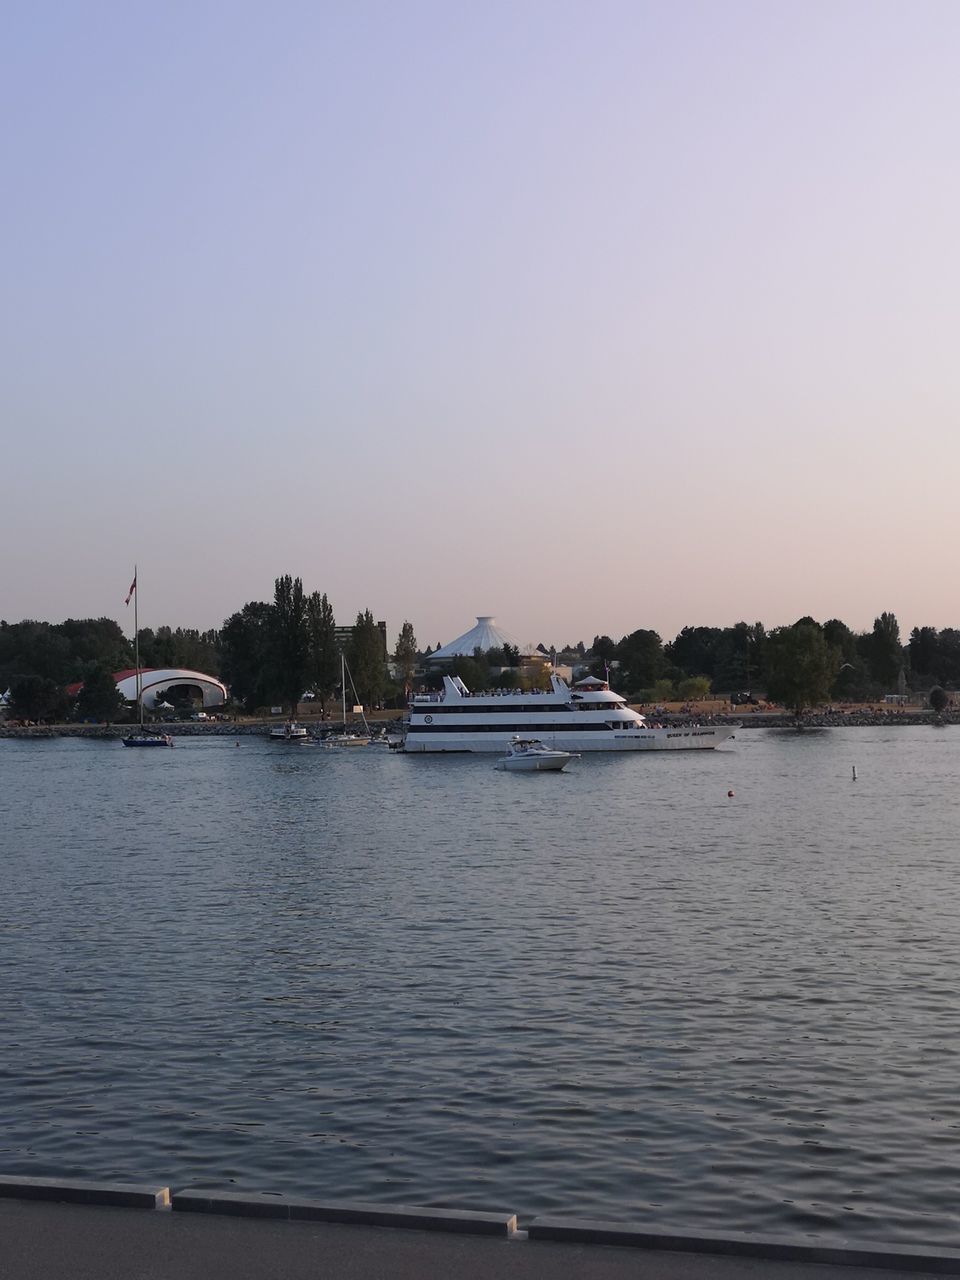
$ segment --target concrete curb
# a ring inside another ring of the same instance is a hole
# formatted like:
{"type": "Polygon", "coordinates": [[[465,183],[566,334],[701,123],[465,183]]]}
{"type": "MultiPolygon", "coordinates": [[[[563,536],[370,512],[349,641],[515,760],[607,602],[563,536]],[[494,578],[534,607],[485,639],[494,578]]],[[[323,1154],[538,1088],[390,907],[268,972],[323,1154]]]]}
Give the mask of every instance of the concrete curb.
{"type": "Polygon", "coordinates": [[[625,1223],[547,1216],[532,1219],[526,1231],[517,1231],[517,1215],[350,1201],[324,1202],[262,1194],[186,1190],[173,1193],[165,1186],[0,1176],[0,1198],[147,1209],[303,1222],[323,1222],[485,1236],[521,1240],[627,1247],[642,1250],[725,1256],[960,1276],[960,1253],[932,1247],[833,1245],[743,1234],[720,1236],[658,1232],[625,1223]]]}
{"type": "Polygon", "coordinates": [[[172,1207],[174,1211],[299,1221],[319,1221],[347,1224],[439,1231],[509,1238],[516,1230],[517,1222],[515,1214],[500,1214],[409,1206],[393,1206],[350,1201],[318,1202],[261,1195],[244,1195],[228,1193],[184,1191],[172,1194],[172,1207]]]}
{"type": "Polygon", "coordinates": [[[98,1183],[86,1181],[0,1176],[0,1197],[65,1203],[94,1204],[155,1210],[170,1208],[170,1192],[168,1187],[162,1187],[127,1184],[98,1183]]]}
{"type": "Polygon", "coordinates": [[[528,1229],[528,1239],[582,1244],[626,1246],[641,1249],[758,1258],[780,1261],[790,1261],[955,1275],[960,1274],[960,1254],[934,1248],[912,1248],[893,1245],[874,1248],[805,1243],[774,1237],[735,1235],[721,1237],[654,1232],[622,1223],[550,1217],[532,1219],[528,1229]]]}

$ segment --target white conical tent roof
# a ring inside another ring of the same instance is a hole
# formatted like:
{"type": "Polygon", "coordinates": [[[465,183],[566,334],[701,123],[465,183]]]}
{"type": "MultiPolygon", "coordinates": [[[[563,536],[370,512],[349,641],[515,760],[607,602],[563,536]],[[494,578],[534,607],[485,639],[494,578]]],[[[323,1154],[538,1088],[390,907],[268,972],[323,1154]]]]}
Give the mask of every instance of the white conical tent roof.
{"type": "Polygon", "coordinates": [[[502,648],[506,643],[516,647],[516,641],[498,626],[493,616],[478,616],[476,626],[430,655],[428,661],[450,659],[461,656],[472,656],[477,647],[484,652],[492,648],[502,648]]]}

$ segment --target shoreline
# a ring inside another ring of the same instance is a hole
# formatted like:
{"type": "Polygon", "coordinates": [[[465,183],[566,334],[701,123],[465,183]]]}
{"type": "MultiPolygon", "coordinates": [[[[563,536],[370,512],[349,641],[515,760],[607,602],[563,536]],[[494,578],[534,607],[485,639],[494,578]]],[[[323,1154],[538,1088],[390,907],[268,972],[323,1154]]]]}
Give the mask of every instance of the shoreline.
{"type": "MultiPolygon", "coordinates": [[[[648,722],[672,725],[711,724],[737,727],[741,730],[764,729],[827,729],[831,728],[925,726],[936,728],[960,725],[960,710],[938,714],[931,711],[881,711],[866,709],[861,711],[810,713],[798,719],[787,713],[761,712],[739,716],[735,714],[711,714],[700,717],[667,713],[654,718],[646,712],[648,722]]],[[[271,729],[283,721],[275,718],[236,721],[160,722],[147,726],[153,731],[176,736],[268,737],[271,729]]],[[[136,730],[136,725],[63,723],[48,725],[22,725],[0,724],[0,738],[70,738],[119,739],[136,730]]],[[[313,731],[320,727],[331,733],[341,730],[340,722],[301,718],[297,721],[313,731]]],[[[369,721],[385,731],[400,731],[401,719],[397,716],[369,721]]],[[[348,728],[355,728],[361,723],[348,721],[348,728]]]]}
{"type": "MultiPolygon", "coordinates": [[[[268,720],[246,721],[164,722],[149,723],[144,727],[151,732],[183,737],[206,736],[240,737],[244,736],[269,737],[270,729],[284,723],[279,717],[268,720]]],[[[64,724],[52,725],[0,725],[0,738],[39,737],[76,737],[100,739],[119,739],[139,730],[137,724],[64,724]]],[[[319,721],[313,722],[297,719],[310,730],[321,724],[331,733],[340,731],[341,722],[319,721]]],[[[348,721],[347,729],[355,728],[361,723],[348,721]]],[[[393,722],[377,722],[379,727],[393,722]]]]}

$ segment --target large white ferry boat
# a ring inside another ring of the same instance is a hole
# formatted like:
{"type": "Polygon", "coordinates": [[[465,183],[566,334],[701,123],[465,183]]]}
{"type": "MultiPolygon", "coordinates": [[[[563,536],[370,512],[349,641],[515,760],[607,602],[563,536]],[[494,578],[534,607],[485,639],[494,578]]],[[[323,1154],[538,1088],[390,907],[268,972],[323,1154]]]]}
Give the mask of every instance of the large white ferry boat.
{"type": "Polygon", "coordinates": [[[515,735],[534,737],[550,747],[568,752],[712,749],[733,736],[736,727],[714,725],[650,726],[644,717],[627,706],[625,699],[611,690],[606,682],[590,676],[571,687],[554,673],[549,692],[506,690],[471,694],[459,676],[444,675],[442,692],[413,697],[404,726],[403,749],[408,752],[503,752],[515,735]]]}

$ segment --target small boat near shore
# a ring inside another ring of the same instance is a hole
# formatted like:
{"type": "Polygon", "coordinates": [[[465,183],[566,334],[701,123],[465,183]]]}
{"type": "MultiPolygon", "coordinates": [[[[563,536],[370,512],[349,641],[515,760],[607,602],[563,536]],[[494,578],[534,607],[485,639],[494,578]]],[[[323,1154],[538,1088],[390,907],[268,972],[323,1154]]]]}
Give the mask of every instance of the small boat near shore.
{"type": "Polygon", "coordinates": [[[305,743],[310,739],[306,728],[291,720],[281,725],[275,725],[270,730],[269,736],[271,741],[290,743],[305,743]]]}
{"type": "Polygon", "coordinates": [[[137,748],[162,747],[173,747],[174,743],[171,734],[153,734],[143,731],[120,738],[124,747],[137,748]]]}
{"type": "Polygon", "coordinates": [[[555,772],[563,771],[573,759],[580,759],[579,754],[549,748],[541,740],[516,736],[508,745],[507,754],[497,761],[497,768],[505,771],[530,772],[546,771],[555,772]]]}
{"type": "Polygon", "coordinates": [[[354,698],[355,710],[357,701],[357,693],[343,653],[341,655],[342,729],[338,732],[326,735],[322,740],[324,746],[332,749],[370,746],[371,737],[368,723],[361,707],[360,712],[365,732],[361,734],[347,729],[346,698],[347,679],[349,678],[354,698]]]}

